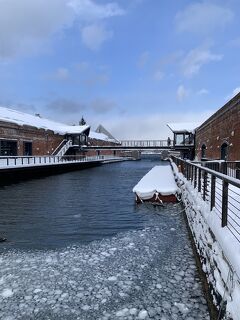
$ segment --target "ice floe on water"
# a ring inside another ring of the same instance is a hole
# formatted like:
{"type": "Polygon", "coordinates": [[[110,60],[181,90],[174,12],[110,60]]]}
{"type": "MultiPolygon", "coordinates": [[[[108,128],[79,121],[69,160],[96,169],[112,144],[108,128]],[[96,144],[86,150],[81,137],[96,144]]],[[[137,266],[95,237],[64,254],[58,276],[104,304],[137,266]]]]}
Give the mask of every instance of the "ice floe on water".
{"type": "Polygon", "coordinates": [[[19,319],[26,320],[31,319],[48,320],[65,319],[69,320],[100,319],[150,319],[173,320],[210,319],[206,302],[203,294],[186,228],[180,216],[169,214],[169,223],[163,223],[160,217],[142,230],[134,230],[126,232],[114,237],[105,239],[80,246],[72,246],[64,249],[52,251],[7,251],[1,254],[0,263],[0,319],[8,320],[19,319]]]}

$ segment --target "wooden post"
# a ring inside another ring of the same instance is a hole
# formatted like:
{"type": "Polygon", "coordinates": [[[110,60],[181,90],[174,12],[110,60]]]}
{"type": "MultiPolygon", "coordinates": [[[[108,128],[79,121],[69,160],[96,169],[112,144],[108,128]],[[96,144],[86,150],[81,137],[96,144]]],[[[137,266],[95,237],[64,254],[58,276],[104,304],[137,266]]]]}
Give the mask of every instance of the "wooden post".
{"type": "Polygon", "coordinates": [[[223,181],[222,192],[222,227],[223,227],[227,226],[227,222],[228,208],[228,181],[227,183],[224,179],[223,181]]]}
{"type": "Polygon", "coordinates": [[[213,175],[211,175],[211,210],[212,210],[214,206],[215,208],[215,198],[216,182],[216,177],[213,175]]]}

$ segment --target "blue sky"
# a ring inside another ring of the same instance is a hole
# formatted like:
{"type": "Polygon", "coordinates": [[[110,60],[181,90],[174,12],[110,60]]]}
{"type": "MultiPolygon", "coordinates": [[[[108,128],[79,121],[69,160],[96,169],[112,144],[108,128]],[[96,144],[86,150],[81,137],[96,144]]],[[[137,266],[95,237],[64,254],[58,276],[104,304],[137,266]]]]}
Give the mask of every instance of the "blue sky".
{"type": "Polygon", "coordinates": [[[240,43],[239,0],[212,1],[178,0],[41,0],[0,0],[0,104],[29,113],[39,113],[45,117],[71,124],[78,122],[82,115],[94,130],[100,122],[118,138],[144,138],[155,139],[166,138],[170,133],[165,124],[171,122],[201,122],[220,107],[236,93],[240,90],[240,68],[239,57],[240,43]]]}

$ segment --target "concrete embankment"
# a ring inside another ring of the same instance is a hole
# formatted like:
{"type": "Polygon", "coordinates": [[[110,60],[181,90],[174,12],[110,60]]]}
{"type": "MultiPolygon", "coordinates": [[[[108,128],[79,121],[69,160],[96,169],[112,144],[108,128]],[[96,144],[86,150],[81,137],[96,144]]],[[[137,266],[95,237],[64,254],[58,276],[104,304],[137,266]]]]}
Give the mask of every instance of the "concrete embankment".
{"type": "Polygon", "coordinates": [[[103,161],[96,161],[76,162],[68,162],[55,164],[51,164],[23,166],[10,167],[0,168],[0,185],[4,185],[20,181],[25,180],[44,177],[52,175],[59,174],[76,170],[80,170],[93,167],[99,166],[103,164],[103,161]]]}

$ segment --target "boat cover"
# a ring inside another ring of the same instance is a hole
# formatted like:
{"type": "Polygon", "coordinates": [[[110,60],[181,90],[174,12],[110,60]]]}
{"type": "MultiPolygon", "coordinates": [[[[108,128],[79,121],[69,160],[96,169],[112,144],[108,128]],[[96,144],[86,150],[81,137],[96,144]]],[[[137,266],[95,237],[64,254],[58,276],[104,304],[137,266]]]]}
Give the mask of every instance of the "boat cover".
{"type": "Polygon", "coordinates": [[[138,183],[133,189],[133,192],[137,194],[141,199],[145,200],[150,199],[157,193],[161,194],[162,195],[174,195],[179,192],[179,189],[176,184],[171,166],[169,165],[162,165],[160,166],[156,166],[151,169],[138,183]]]}

